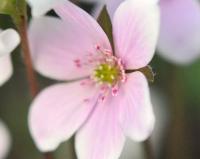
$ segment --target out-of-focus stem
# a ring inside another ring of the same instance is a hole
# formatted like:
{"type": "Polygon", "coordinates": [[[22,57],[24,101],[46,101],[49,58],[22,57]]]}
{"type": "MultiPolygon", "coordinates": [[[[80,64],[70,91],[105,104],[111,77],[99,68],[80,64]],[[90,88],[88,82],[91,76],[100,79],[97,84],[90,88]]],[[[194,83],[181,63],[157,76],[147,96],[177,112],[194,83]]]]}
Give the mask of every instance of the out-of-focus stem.
{"type": "Polygon", "coordinates": [[[168,133],[166,154],[165,155],[167,159],[179,159],[177,158],[186,159],[187,157],[187,142],[185,137],[187,136],[185,131],[186,125],[185,113],[184,108],[185,103],[184,100],[185,100],[184,95],[184,87],[181,75],[181,70],[178,68],[174,67],[172,68],[171,77],[168,87],[169,87],[169,93],[171,104],[170,102],[171,108],[170,106],[171,116],[171,122],[168,129],[169,129],[168,133]]]}
{"type": "Polygon", "coordinates": [[[164,133],[163,143],[160,156],[159,158],[166,159],[187,159],[189,151],[188,150],[188,142],[186,136],[187,138],[186,125],[185,110],[185,99],[183,78],[181,73],[181,68],[175,66],[169,65],[167,70],[171,71],[167,72],[167,76],[163,79],[163,85],[162,85],[169,98],[169,103],[170,119],[168,125],[166,126],[165,135],[164,133]]]}
{"type": "Polygon", "coordinates": [[[53,154],[49,152],[48,153],[44,153],[44,159],[54,159],[53,154]]]}
{"type": "Polygon", "coordinates": [[[25,16],[20,16],[20,20],[18,25],[18,29],[21,39],[21,44],[22,52],[24,60],[24,61],[26,68],[27,77],[30,91],[32,97],[35,97],[38,91],[38,86],[35,73],[33,69],[33,67],[32,63],[30,50],[29,45],[27,33],[27,21],[25,16]]]}
{"type": "Polygon", "coordinates": [[[153,148],[151,144],[151,142],[149,138],[148,140],[147,140],[143,142],[143,146],[145,151],[145,158],[148,159],[155,159],[153,148]]]}
{"type": "MultiPolygon", "coordinates": [[[[26,68],[27,77],[30,91],[32,99],[33,98],[37,95],[37,94],[39,90],[37,81],[35,72],[34,71],[32,62],[31,57],[31,53],[30,51],[28,38],[27,33],[27,20],[25,15],[21,15],[20,18],[19,23],[18,21],[17,26],[21,39],[21,45],[23,56],[24,61],[26,68]]],[[[54,159],[53,154],[51,153],[43,153],[44,159],[54,159]]]]}

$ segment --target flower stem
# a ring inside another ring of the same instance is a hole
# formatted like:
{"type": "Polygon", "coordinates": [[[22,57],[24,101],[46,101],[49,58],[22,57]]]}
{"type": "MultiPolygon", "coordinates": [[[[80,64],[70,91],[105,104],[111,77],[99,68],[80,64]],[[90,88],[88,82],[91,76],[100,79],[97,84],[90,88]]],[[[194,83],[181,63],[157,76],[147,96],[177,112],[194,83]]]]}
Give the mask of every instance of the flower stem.
{"type": "MultiPolygon", "coordinates": [[[[37,94],[39,90],[39,89],[36,77],[36,73],[34,71],[32,62],[31,58],[31,54],[28,40],[27,29],[27,20],[26,16],[22,15],[21,14],[19,24],[18,22],[17,26],[21,39],[21,44],[22,52],[24,60],[24,61],[26,68],[27,77],[29,86],[30,93],[32,98],[34,98],[37,94]]],[[[52,153],[43,153],[44,159],[54,159],[54,158],[52,153]]]]}
{"type": "Polygon", "coordinates": [[[145,152],[146,159],[155,159],[154,152],[153,151],[153,147],[152,147],[150,139],[147,139],[147,140],[143,142],[143,144],[145,152]]]}
{"type": "Polygon", "coordinates": [[[26,68],[27,77],[30,91],[32,97],[35,97],[38,92],[38,86],[35,73],[33,69],[33,65],[32,64],[30,51],[28,39],[27,32],[27,21],[25,16],[21,16],[20,19],[19,26],[18,24],[18,29],[21,39],[21,44],[22,52],[24,60],[24,61],[26,68]]]}

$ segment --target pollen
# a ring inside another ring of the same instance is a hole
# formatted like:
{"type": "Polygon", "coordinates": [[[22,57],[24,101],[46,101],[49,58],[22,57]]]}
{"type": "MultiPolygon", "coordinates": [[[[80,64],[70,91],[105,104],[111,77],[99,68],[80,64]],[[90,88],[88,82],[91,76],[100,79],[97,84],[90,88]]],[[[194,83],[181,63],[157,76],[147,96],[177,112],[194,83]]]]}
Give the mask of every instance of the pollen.
{"type": "Polygon", "coordinates": [[[97,67],[94,71],[94,76],[96,80],[102,83],[104,83],[112,85],[117,81],[119,76],[120,76],[120,72],[119,68],[114,65],[112,65],[108,63],[105,63],[101,64],[98,66],[97,67]]]}

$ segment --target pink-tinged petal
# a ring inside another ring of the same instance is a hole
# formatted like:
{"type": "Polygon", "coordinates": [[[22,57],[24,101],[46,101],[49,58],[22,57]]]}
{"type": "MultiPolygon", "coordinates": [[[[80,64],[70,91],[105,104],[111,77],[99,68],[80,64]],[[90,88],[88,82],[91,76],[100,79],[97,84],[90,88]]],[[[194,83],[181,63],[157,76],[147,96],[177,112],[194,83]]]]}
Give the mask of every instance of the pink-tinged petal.
{"type": "Polygon", "coordinates": [[[164,58],[170,62],[177,64],[187,64],[191,63],[199,57],[200,57],[200,21],[200,6],[199,1],[193,0],[161,0],[160,2],[161,16],[161,30],[158,45],[159,54],[164,58]]]}
{"type": "Polygon", "coordinates": [[[81,49],[84,49],[81,51],[84,51],[90,48],[91,49],[93,49],[94,45],[98,45],[97,44],[106,49],[112,50],[108,39],[105,33],[95,19],[92,17],[86,12],[72,3],[68,1],[66,1],[66,3],[55,8],[56,13],[65,21],[68,23],[72,23],[78,28],[76,29],[81,31],[78,31],[83,33],[81,34],[77,34],[76,40],[75,43],[78,44],[81,49]],[[81,38],[79,37],[84,36],[86,37],[85,41],[81,41],[84,39],[77,39],[77,37],[81,38]]]}
{"type": "Polygon", "coordinates": [[[90,75],[92,67],[84,66],[90,54],[96,55],[96,45],[99,45],[103,48],[110,49],[110,45],[104,32],[98,31],[99,26],[95,25],[93,28],[93,24],[89,23],[83,19],[79,22],[69,16],[69,20],[67,22],[61,20],[57,18],[48,17],[44,17],[38,18],[33,20],[30,27],[29,34],[32,55],[34,64],[37,71],[43,75],[54,79],[61,80],[68,80],[76,78],[81,78],[90,75]],[[95,33],[95,29],[97,29],[95,33]]]}
{"type": "Polygon", "coordinates": [[[100,14],[104,6],[106,5],[108,11],[111,18],[112,20],[113,16],[113,15],[115,11],[121,2],[125,1],[123,0],[87,0],[90,2],[95,2],[95,4],[94,8],[92,12],[92,14],[95,18],[99,18],[98,17],[100,14]]]}
{"type": "Polygon", "coordinates": [[[123,1],[126,1],[124,0],[106,0],[106,3],[109,14],[111,18],[112,20],[114,15],[114,14],[117,9],[123,1]]]}
{"type": "Polygon", "coordinates": [[[10,55],[6,55],[4,56],[0,56],[0,86],[1,86],[7,81],[8,81],[13,73],[13,68],[11,59],[10,55]]]}
{"type": "Polygon", "coordinates": [[[156,45],[159,28],[159,11],[157,3],[153,0],[152,1],[146,0],[126,0],[119,6],[115,13],[113,21],[113,32],[115,47],[116,55],[121,58],[122,58],[127,68],[136,69],[146,66],[150,61],[153,57],[156,45]]]}
{"type": "Polygon", "coordinates": [[[125,138],[118,119],[119,112],[118,108],[119,108],[115,100],[111,96],[107,98],[107,100],[102,103],[96,104],[96,108],[87,122],[82,127],[78,132],[76,135],[76,149],[77,155],[79,159],[118,159],[122,151],[124,144],[125,138]]]}
{"type": "Polygon", "coordinates": [[[95,53],[95,44],[98,40],[95,42],[94,38],[87,34],[77,26],[74,22],[70,22],[66,23],[57,18],[49,17],[42,17],[33,20],[30,27],[29,34],[30,44],[34,65],[36,70],[43,75],[54,79],[61,80],[68,80],[76,78],[81,78],[89,75],[91,68],[86,67],[77,65],[77,61],[81,63],[86,62],[87,56],[92,53],[95,53]]]}
{"type": "MultiPolygon", "coordinates": [[[[101,0],[102,4],[104,2],[102,1],[106,1],[106,5],[110,16],[111,16],[112,19],[113,17],[115,12],[122,2],[126,1],[125,0],[101,0]]],[[[151,3],[158,3],[159,0],[147,0],[151,3]]],[[[140,0],[134,0],[136,4],[137,3],[142,3],[142,1],[140,0]]]]}
{"type": "Polygon", "coordinates": [[[144,150],[143,143],[140,143],[134,142],[130,139],[127,139],[122,153],[120,159],[143,159],[147,158],[145,156],[144,150]]]}
{"type": "Polygon", "coordinates": [[[3,31],[0,30],[0,56],[2,56],[10,54],[17,46],[18,44],[19,46],[20,41],[20,37],[18,33],[13,29],[7,29],[3,31]]]}
{"type": "Polygon", "coordinates": [[[73,134],[85,121],[88,117],[94,106],[96,102],[95,98],[96,90],[88,86],[80,84],[80,82],[74,82],[76,83],[64,84],[58,84],[47,88],[39,94],[33,102],[29,114],[29,125],[30,131],[38,148],[43,152],[55,150],[59,145],[61,143],[70,138],[73,134]]]}
{"type": "Polygon", "coordinates": [[[11,145],[11,139],[10,134],[7,128],[3,122],[2,123],[0,119],[0,159],[4,159],[7,155],[10,149],[11,145]]]}
{"type": "Polygon", "coordinates": [[[127,83],[122,87],[119,98],[121,98],[120,105],[120,119],[121,125],[126,135],[132,139],[136,141],[142,141],[148,138],[151,134],[154,126],[155,120],[154,114],[152,109],[152,105],[150,99],[149,90],[147,81],[145,77],[142,73],[138,72],[137,72],[130,74],[128,77],[127,83]]]}
{"type": "Polygon", "coordinates": [[[27,0],[27,2],[28,2],[32,9],[32,16],[37,17],[44,15],[44,14],[50,10],[55,6],[66,1],[67,0],[27,0]]]}

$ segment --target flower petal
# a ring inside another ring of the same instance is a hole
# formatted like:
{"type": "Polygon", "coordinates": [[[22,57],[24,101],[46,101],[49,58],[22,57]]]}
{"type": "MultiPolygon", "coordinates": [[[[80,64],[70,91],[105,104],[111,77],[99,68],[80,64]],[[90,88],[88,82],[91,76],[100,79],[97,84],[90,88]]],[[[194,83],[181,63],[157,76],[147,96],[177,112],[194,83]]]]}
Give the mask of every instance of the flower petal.
{"type": "Polygon", "coordinates": [[[117,9],[124,0],[107,0],[106,3],[109,14],[111,18],[112,20],[114,15],[114,14],[117,9]]]}
{"type": "Polygon", "coordinates": [[[0,56],[0,86],[1,86],[7,81],[8,81],[13,73],[13,68],[11,59],[10,55],[6,55],[4,56],[0,56]]]}
{"type": "Polygon", "coordinates": [[[19,34],[14,30],[12,29],[7,29],[3,31],[0,30],[0,56],[3,56],[8,54],[12,52],[17,46],[18,44],[19,46],[20,40],[19,34]]]}
{"type": "Polygon", "coordinates": [[[150,99],[148,85],[147,81],[145,77],[142,73],[138,72],[134,72],[136,73],[133,73],[128,76],[128,80],[124,87],[122,88],[121,97],[117,97],[121,98],[120,107],[120,114],[121,112],[120,119],[121,125],[123,129],[127,136],[136,141],[142,141],[149,137],[149,136],[152,132],[154,126],[155,120],[154,114],[152,109],[152,105],[150,99]]]}
{"type": "Polygon", "coordinates": [[[43,15],[50,10],[55,6],[66,1],[67,0],[27,0],[32,9],[32,14],[34,17],[38,17],[42,15],[43,15]]]}
{"type": "MultiPolygon", "coordinates": [[[[124,0],[100,0],[101,4],[105,3],[104,1],[106,1],[106,4],[108,11],[111,17],[112,19],[113,17],[115,13],[115,12],[122,2],[126,1],[124,0]]],[[[151,3],[155,3],[153,4],[158,3],[159,0],[147,0],[151,3]]],[[[136,4],[137,3],[142,3],[141,0],[134,0],[136,4]]],[[[98,1],[99,3],[99,0],[95,0],[98,1]]]]}
{"type": "Polygon", "coordinates": [[[81,64],[87,62],[89,55],[96,55],[96,51],[97,51],[95,47],[97,44],[109,50],[110,45],[104,32],[95,32],[92,24],[90,23],[84,24],[84,17],[83,20],[83,24],[80,20],[80,23],[73,19],[69,16],[68,22],[57,19],[59,18],[45,17],[38,18],[33,20],[30,27],[29,34],[32,55],[34,64],[37,71],[43,75],[54,79],[61,80],[68,80],[76,78],[80,78],[91,75],[92,66],[77,66],[77,63],[74,61],[79,61],[81,64]]]}
{"type": "Polygon", "coordinates": [[[114,16],[113,23],[113,32],[115,47],[116,55],[121,58],[129,69],[137,69],[145,66],[149,63],[152,58],[154,54],[155,49],[159,30],[159,11],[158,6],[155,0],[150,1],[148,0],[125,0],[118,8],[114,16]]]}
{"type": "MultiPolygon", "coordinates": [[[[68,23],[72,23],[75,24],[78,29],[76,29],[81,31],[78,31],[83,33],[81,34],[77,34],[80,36],[78,36],[80,39],[81,35],[82,35],[86,37],[87,38],[86,43],[87,49],[93,47],[98,44],[99,45],[105,49],[107,49],[111,50],[111,47],[108,39],[105,33],[95,19],[89,15],[89,14],[72,3],[68,1],[65,1],[67,2],[63,5],[62,5],[55,7],[55,10],[58,15],[65,21],[68,23]]],[[[75,43],[79,42],[78,43],[80,46],[80,48],[84,48],[86,47],[82,46],[84,43],[83,39],[80,40],[76,39],[77,40],[75,43]]]]}
{"type": "Polygon", "coordinates": [[[96,102],[95,98],[96,90],[88,86],[81,85],[78,81],[74,83],[66,84],[58,84],[50,87],[41,92],[36,98],[32,104],[29,114],[29,128],[38,148],[43,152],[55,150],[59,145],[62,142],[70,138],[73,134],[85,121],[92,110],[96,102]]]}
{"type": "Polygon", "coordinates": [[[4,159],[8,153],[10,149],[11,145],[11,139],[10,134],[7,128],[1,120],[0,121],[0,159],[4,159]]]}
{"type": "Polygon", "coordinates": [[[143,143],[140,143],[134,142],[130,139],[127,139],[122,153],[120,159],[145,159],[145,155],[144,150],[143,143]]]}
{"type": "Polygon", "coordinates": [[[188,64],[200,57],[200,21],[200,5],[198,1],[194,0],[171,0],[169,1],[165,0],[161,0],[160,2],[161,14],[161,30],[158,45],[159,54],[164,58],[170,62],[177,64],[188,64]]]}
{"type": "Polygon", "coordinates": [[[119,111],[118,113],[118,108],[115,101],[112,97],[108,97],[108,100],[105,101],[96,105],[96,108],[89,119],[78,132],[76,135],[76,149],[77,155],[79,159],[115,159],[119,158],[120,155],[123,147],[125,138],[119,123],[118,117],[119,111]]]}

